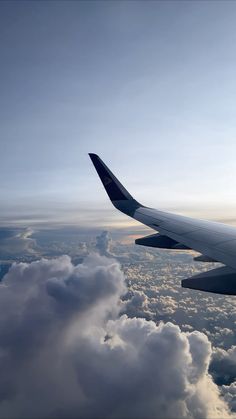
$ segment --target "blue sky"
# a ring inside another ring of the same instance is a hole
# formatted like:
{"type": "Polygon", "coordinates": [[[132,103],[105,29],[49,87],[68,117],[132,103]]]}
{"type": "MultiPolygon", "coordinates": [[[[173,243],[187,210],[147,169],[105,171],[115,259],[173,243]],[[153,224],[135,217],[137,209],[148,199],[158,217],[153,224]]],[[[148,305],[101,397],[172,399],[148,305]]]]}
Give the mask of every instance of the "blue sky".
{"type": "Polygon", "coordinates": [[[0,46],[1,50],[0,85],[0,143],[1,163],[0,168],[1,222],[13,221],[27,224],[32,221],[71,222],[93,225],[100,219],[102,223],[124,222],[125,218],[112,210],[88,157],[87,152],[95,152],[100,155],[137,199],[147,205],[188,214],[222,219],[233,217],[236,211],[236,166],[235,162],[236,148],[236,26],[236,2],[189,1],[175,2],[153,2],[117,1],[105,2],[9,1],[0,3],[0,46]]]}

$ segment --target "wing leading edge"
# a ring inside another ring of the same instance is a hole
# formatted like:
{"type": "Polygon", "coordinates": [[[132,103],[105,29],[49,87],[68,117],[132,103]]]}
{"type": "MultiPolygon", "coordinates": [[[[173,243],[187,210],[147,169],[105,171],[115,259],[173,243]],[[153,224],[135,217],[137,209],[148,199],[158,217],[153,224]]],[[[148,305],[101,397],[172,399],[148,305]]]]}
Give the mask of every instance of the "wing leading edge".
{"type": "Polygon", "coordinates": [[[159,232],[136,240],[136,244],[160,248],[173,249],[194,249],[202,254],[195,259],[201,261],[215,261],[223,263],[228,266],[215,269],[192,277],[182,281],[183,287],[224,294],[236,295],[236,228],[225,224],[192,218],[153,209],[144,206],[134,199],[100,158],[96,154],[90,153],[89,155],[101,180],[104,187],[111,201],[116,208],[127,215],[159,232]]]}

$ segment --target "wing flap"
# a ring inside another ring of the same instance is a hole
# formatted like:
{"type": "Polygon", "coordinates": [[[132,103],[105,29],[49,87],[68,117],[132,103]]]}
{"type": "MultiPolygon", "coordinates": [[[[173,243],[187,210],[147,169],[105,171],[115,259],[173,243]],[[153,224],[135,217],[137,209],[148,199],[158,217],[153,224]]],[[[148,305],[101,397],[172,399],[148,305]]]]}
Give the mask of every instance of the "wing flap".
{"type": "Polygon", "coordinates": [[[189,248],[182,244],[174,240],[167,236],[161,235],[157,233],[158,234],[154,234],[139,238],[135,240],[135,244],[151,247],[169,249],[189,249],[189,248]]]}
{"type": "Polygon", "coordinates": [[[218,268],[193,276],[193,277],[182,280],[182,287],[187,288],[215,293],[222,294],[232,295],[236,295],[236,271],[229,267],[224,266],[219,268],[218,268]]]}

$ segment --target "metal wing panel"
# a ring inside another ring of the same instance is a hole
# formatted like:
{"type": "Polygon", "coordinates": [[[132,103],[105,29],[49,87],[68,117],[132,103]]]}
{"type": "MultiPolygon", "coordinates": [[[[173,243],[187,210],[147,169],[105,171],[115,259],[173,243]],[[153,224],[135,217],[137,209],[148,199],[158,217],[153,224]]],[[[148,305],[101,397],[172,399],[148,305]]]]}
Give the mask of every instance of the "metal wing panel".
{"type": "Polygon", "coordinates": [[[191,248],[233,268],[236,268],[236,228],[229,226],[224,226],[227,228],[223,230],[224,225],[220,224],[219,233],[217,230],[218,223],[206,221],[197,220],[185,217],[164,213],[160,211],[151,210],[144,208],[140,208],[134,212],[134,218],[151,227],[163,234],[191,248]]]}
{"type": "Polygon", "coordinates": [[[232,240],[222,243],[218,244],[216,247],[216,249],[221,251],[229,253],[236,256],[236,240],[232,240]]]}
{"type": "Polygon", "coordinates": [[[226,235],[222,233],[216,233],[203,228],[204,229],[199,229],[189,233],[183,235],[186,237],[190,239],[201,241],[212,246],[219,245],[222,243],[224,243],[229,240],[228,237],[226,239],[226,235]]]}
{"type": "Polygon", "coordinates": [[[160,223],[167,222],[171,222],[178,223],[184,226],[187,230],[187,226],[191,226],[192,229],[205,229],[211,232],[219,234],[220,233],[228,235],[228,239],[236,239],[236,227],[217,222],[210,221],[206,220],[196,219],[176,214],[172,214],[170,213],[144,207],[140,207],[135,213],[135,217],[145,217],[146,221],[147,221],[146,225],[150,225],[148,223],[149,218],[153,220],[154,223],[158,221],[160,223]]]}

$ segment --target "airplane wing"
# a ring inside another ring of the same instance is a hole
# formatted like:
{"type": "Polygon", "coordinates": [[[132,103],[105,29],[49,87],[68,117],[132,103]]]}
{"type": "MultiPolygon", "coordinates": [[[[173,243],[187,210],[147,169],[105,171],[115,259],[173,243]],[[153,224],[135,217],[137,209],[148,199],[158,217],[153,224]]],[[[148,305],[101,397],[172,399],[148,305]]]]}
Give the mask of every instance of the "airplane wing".
{"type": "Polygon", "coordinates": [[[104,163],[96,154],[90,153],[89,155],[108,195],[112,203],[117,209],[140,222],[157,231],[158,233],[137,239],[135,243],[141,245],[160,248],[171,249],[193,249],[202,254],[194,259],[196,260],[210,262],[219,262],[225,265],[183,280],[182,286],[188,288],[217,293],[221,294],[236,295],[236,228],[225,224],[204,220],[192,218],[161,211],[144,206],[134,199],[104,163]]]}

